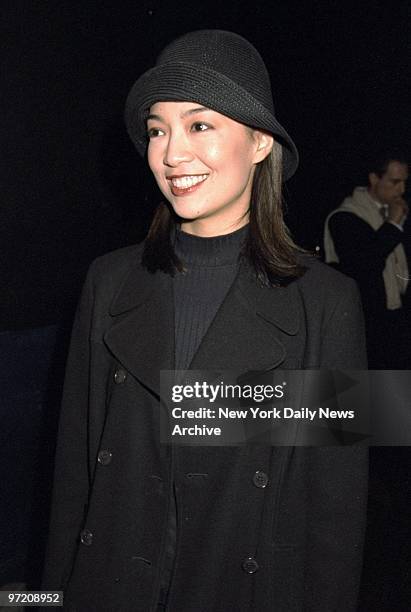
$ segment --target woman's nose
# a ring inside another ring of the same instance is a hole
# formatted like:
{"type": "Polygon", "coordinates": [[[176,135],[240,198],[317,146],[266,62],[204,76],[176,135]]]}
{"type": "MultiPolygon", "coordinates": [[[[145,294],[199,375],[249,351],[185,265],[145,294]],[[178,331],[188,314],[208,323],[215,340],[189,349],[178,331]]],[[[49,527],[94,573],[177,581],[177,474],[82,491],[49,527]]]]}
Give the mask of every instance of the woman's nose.
{"type": "Polygon", "coordinates": [[[168,166],[174,167],[178,166],[181,162],[191,161],[193,157],[189,144],[188,138],[182,133],[179,131],[175,133],[170,133],[164,157],[164,164],[168,166]]]}

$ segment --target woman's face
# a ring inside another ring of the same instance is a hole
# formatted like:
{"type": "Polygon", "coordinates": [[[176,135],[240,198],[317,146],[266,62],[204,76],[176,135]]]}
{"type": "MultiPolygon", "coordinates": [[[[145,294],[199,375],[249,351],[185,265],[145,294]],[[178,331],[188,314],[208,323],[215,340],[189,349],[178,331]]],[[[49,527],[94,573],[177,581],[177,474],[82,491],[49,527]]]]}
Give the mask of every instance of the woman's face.
{"type": "Polygon", "coordinates": [[[273,137],[257,130],[253,130],[219,113],[192,102],[158,102],[151,107],[147,125],[149,139],[148,162],[160,189],[182,221],[181,226],[185,232],[201,236],[212,236],[225,234],[234,231],[247,223],[253,177],[256,164],[268,155],[272,147],[273,137]]]}

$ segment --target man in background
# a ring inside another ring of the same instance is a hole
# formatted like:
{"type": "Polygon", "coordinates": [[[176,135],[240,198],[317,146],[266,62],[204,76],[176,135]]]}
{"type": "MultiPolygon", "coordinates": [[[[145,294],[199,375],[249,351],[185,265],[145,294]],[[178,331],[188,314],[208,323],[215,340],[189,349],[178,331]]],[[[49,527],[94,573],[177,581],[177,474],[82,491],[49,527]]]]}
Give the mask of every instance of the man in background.
{"type": "MultiPolygon", "coordinates": [[[[406,295],[409,273],[404,247],[407,236],[406,219],[409,210],[404,196],[409,167],[404,156],[397,152],[388,152],[375,159],[368,169],[368,187],[355,187],[352,195],[344,200],[340,207],[330,213],[325,224],[324,244],[326,261],[356,280],[361,293],[366,324],[369,369],[411,369],[410,356],[409,311],[406,304],[406,295]]],[[[367,530],[365,545],[360,610],[391,610],[395,600],[395,609],[408,609],[411,594],[408,573],[411,561],[409,549],[410,532],[408,512],[411,501],[411,459],[408,447],[371,447],[370,452],[370,471],[367,530]]]]}
{"type": "Polygon", "coordinates": [[[355,187],[352,195],[344,200],[340,207],[330,213],[325,224],[324,245],[326,262],[333,264],[341,271],[355,279],[358,283],[362,298],[366,323],[369,365],[370,369],[406,369],[410,366],[408,356],[408,324],[404,299],[408,287],[409,272],[403,242],[405,237],[404,225],[408,212],[408,207],[404,197],[409,165],[401,153],[384,153],[369,167],[368,187],[355,187]]]}

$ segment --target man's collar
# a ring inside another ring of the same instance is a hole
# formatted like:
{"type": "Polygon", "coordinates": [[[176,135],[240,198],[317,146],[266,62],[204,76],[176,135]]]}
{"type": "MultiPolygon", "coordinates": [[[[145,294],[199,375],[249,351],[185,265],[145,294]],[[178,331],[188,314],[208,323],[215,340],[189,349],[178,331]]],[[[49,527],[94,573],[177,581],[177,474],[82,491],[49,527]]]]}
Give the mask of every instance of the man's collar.
{"type": "Polygon", "coordinates": [[[370,199],[377,207],[379,210],[383,209],[387,209],[388,207],[387,205],[380,202],[373,197],[368,189],[367,188],[367,192],[370,199]]]}
{"type": "Polygon", "coordinates": [[[367,192],[370,200],[377,208],[383,219],[383,220],[387,220],[388,216],[388,205],[384,204],[380,202],[374,198],[373,197],[368,189],[367,188],[367,192]]]}

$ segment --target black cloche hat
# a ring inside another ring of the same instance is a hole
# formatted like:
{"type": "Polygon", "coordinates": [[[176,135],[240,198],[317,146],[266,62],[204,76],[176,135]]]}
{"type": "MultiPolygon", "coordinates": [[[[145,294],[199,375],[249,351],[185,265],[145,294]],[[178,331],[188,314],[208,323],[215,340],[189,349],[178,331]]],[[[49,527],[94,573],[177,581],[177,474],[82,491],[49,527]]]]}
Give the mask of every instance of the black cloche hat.
{"type": "Polygon", "coordinates": [[[249,126],[262,129],[272,133],[283,149],[283,177],[285,181],[293,175],[298,165],[298,153],[294,142],[276,119],[269,76],[263,60],[253,45],[239,35],[231,32],[219,30],[199,30],[184,35],[171,42],[160,54],[154,67],[143,74],[133,86],[126,101],[125,120],[128,132],[138,151],[144,156],[147,147],[146,120],[151,105],[160,101],[193,101],[249,126]]]}

